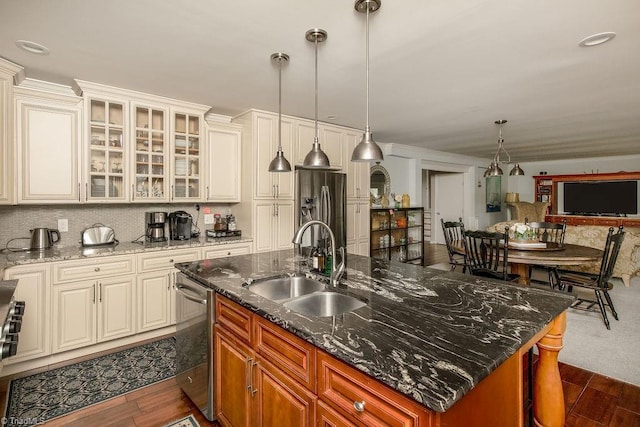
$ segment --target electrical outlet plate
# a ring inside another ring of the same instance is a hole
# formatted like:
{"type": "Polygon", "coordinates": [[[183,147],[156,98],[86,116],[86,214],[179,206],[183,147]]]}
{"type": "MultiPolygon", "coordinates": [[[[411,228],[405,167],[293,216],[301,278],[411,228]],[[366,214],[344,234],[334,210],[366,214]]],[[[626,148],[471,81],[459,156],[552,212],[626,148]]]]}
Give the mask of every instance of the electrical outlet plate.
{"type": "Polygon", "coordinates": [[[205,225],[209,225],[214,223],[214,215],[212,214],[204,214],[204,223],[205,225]]]}
{"type": "Polygon", "coordinates": [[[68,232],[68,219],[58,219],[58,231],[61,232],[68,232]]]}

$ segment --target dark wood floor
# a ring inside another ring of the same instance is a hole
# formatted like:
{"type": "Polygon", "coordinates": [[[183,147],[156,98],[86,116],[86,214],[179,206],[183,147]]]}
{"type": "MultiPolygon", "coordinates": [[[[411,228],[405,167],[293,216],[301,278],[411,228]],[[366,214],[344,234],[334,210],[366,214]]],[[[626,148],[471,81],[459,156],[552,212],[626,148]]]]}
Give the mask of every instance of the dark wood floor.
{"type": "MultiPolygon", "coordinates": [[[[212,423],[206,420],[192,402],[183,394],[174,378],[172,378],[68,415],[44,424],[48,426],[148,426],[152,427],[161,426],[193,413],[202,427],[213,426],[219,427],[217,423],[212,423]]],[[[565,427],[640,427],[640,387],[628,384],[566,364],[560,364],[560,374],[562,378],[567,416],[565,427]]],[[[425,265],[431,265],[448,261],[446,251],[442,245],[427,245],[425,252],[425,265]]]]}

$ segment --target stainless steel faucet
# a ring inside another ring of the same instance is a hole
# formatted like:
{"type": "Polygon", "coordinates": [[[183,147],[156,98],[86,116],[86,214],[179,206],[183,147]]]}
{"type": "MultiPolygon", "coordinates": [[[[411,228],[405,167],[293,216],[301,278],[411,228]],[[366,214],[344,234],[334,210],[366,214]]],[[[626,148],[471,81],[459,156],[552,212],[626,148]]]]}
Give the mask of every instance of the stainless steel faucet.
{"type": "Polygon", "coordinates": [[[303,224],[296,232],[291,242],[300,246],[303,234],[306,229],[313,225],[318,225],[325,228],[328,232],[331,240],[332,260],[332,268],[330,278],[330,282],[332,286],[337,286],[345,270],[345,254],[344,247],[339,248],[341,257],[341,261],[339,265],[337,265],[336,250],[336,243],[335,236],[330,227],[325,222],[317,220],[312,220],[303,224]]]}

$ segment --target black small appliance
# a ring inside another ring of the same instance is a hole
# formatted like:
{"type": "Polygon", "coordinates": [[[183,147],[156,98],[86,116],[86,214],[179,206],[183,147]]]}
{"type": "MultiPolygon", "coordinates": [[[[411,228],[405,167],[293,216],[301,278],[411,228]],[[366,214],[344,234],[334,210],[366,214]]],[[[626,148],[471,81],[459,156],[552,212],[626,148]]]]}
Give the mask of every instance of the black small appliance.
{"type": "Polygon", "coordinates": [[[175,211],[170,213],[168,219],[169,224],[170,240],[188,240],[191,238],[192,222],[192,216],[188,213],[184,211],[175,211]]]}

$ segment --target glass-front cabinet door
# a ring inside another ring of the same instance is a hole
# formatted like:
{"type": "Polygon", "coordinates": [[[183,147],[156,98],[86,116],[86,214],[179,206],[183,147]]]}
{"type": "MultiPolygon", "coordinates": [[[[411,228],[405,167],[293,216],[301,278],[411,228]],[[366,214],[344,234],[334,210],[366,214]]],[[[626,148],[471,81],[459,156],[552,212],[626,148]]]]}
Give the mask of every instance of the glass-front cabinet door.
{"type": "Polygon", "coordinates": [[[200,200],[202,191],[202,182],[200,178],[202,153],[201,154],[202,142],[201,138],[202,132],[202,115],[177,112],[173,114],[173,122],[172,166],[172,200],[186,200],[191,199],[200,200]]]}
{"type": "Polygon", "coordinates": [[[134,167],[132,189],[132,201],[141,202],[168,201],[168,166],[167,155],[168,151],[167,114],[166,109],[137,105],[132,105],[135,135],[134,140],[134,167]]]}
{"type": "Polygon", "coordinates": [[[108,200],[119,200],[126,201],[125,182],[125,149],[126,145],[125,132],[127,109],[125,103],[96,99],[90,99],[89,106],[89,155],[88,176],[86,192],[86,198],[93,201],[108,200]]]}

